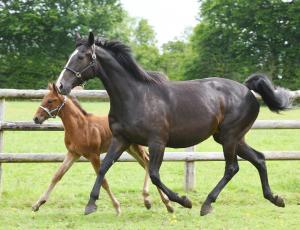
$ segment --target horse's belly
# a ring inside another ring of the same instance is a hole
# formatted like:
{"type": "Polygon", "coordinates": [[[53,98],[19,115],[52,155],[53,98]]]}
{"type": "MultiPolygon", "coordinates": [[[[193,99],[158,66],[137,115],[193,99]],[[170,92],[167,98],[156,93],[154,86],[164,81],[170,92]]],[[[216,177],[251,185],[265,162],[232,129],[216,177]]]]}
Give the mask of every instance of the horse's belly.
{"type": "Polygon", "coordinates": [[[171,136],[168,141],[167,143],[167,147],[176,148],[183,148],[192,146],[197,144],[205,140],[213,134],[207,134],[202,136],[200,135],[191,135],[189,134],[177,136],[171,136]]]}
{"type": "Polygon", "coordinates": [[[167,144],[167,147],[178,148],[182,148],[192,146],[197,144],[205,140],[215,133],[217,129],[217,124],[207,123],[208,124],[196,127],[186,127],[186,126],[181,129],[174,130],[170,132],[169,137],[167,144]]]}

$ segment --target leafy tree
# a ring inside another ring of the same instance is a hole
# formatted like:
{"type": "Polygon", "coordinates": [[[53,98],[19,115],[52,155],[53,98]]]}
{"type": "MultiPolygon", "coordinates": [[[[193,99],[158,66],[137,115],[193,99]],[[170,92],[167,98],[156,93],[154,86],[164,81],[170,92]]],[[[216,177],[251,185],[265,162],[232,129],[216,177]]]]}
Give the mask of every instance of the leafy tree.
{"type": "Polygon", "coordinates": [[[141,20],[133,21],[133,22],[131,26],[132,28],[131,42],[130,43],[133,50],[133,53],[136,59],[141,66],[147,70],[157,70],[159,65],[159,51],[157,47],[157,42],[155,38],[155,33],[152,27],[151,27],[146,19],[139,19],[141,20]]]}
{"type": "Polygon", "coordinates": [[[56,79],[70,53],[74,48],[74,34],[76,30],[85,35],[91,28],[95,33],[110,37],[126,36],[120,32],[122,24],[123,17],[125,13],[118,0],[69,0],[65,1],[43,0],[29,0],[25,1],[13,0],[0,1],[0,87],[29,88],[44,88],[49,81],[56,79]]]}
{"type": "Polygon", "coordinates": [[[291,88],[299,87],[300,79],[300,31],[300,16],[298,12],[300,11],[300,1],[292,1],[290,4],[280,0],[255,0],[251,1],[243,0],[203,0],[200,15],[202,20],[199,25],[195,28],[191,41],[194,54],[193,58],[186,66],[186,73],[188,78],[205,77],[219,75],[242,81],[245,77],[253,72],[260,71],[268,73],[275,80],[277,84],[281,84],[291,88]]]}
{"type": "Polygon", "coordinates": [[[184,66],[186,62],[187,59],[192,55],[189,47],[187,43],[181,40],[173,40],[175,41],[170,41],[162,45],[162,53],[160,57],[160,68],[168,75],[170,79],[176,80],[180,80],[184,79],[184,66]]]}

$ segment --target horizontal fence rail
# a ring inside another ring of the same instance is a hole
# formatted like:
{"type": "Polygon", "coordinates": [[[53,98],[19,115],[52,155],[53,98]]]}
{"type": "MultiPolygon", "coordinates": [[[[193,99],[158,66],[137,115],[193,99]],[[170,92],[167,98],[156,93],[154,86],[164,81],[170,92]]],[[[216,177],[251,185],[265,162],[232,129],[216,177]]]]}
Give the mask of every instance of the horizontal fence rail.
{"type": "MultiPolygon", "coordinates": [[[[0,120],[0,130],[7,131],[63,131],[64,129],[63,124],[60,122],[47,122],[43,124],[36,124],[32,122],[18,121],[5,121],[1,122],[0,120]]],[[[253,129],[300,129],[300,120],[257,120],[254,124],[252,128],[253,129]]]]}
{"type": "MultiPolygon", "coordinates": [[[[50,163],[61,162],[64,160],[65,154],[56,154],[58,153],[48,154],[38,153],[32,154],[24,153],[20,154],[16,153],[12,153],[8,154],[0,154],[0,162],[3,163],[50,163]]],[[[222,152],[165,152],[164,157],[164,161],[174,162],[179,161],[184,161],[188,162],[195,161],[224,161],[224,157],[222,152]]],[[[300,151],[266,151],[264,153],[266,160],[300,160],[300,151]]],[[[118,162],[137,162],[132,156],[127,153],[123,153],[121,157],[119,158],[118,162]]],[[[82,157],[77,161],[82,162],[90,162],[83,157],[82,157]]],[[[100,157],[102,161],[106,154],[101,154],[100,157]]],[[[240,160],[244,159],[238,158],[240,160]]]]}
{"type": "MultiPolygon", "coordinates": [[[[45,94],[49,92],[49,90],[29,90],[9,89],[0,89],[0,98],[13,99],[41,99],[43,98],[45,94]]],[[[71,95],[75,96],[82,99],[98,99],[104,101],[108,101],[109,99],[108,95],[106,91],[107,90],[72,90],[71,95]]]]}
{"type": "MultiPolygon", "coordinates": [[[[13,99],[40,99],[50,90],[31,90],[25,89],[27,90],[17,89],[0,89],[0,98],[13,99]]],[[[71,95],[84,99],[97,99],[105,101],[109,100],[108,94],[107,94],[106,90],[72,90],[71,95]]],[[[291,98],[295,99],[299,99],[300,97],[300,90],[295,90],[297,91],[290,91],[291,98]]],[[[260,96],[255,93],[256,97],[260,98],[260,96]]]]}

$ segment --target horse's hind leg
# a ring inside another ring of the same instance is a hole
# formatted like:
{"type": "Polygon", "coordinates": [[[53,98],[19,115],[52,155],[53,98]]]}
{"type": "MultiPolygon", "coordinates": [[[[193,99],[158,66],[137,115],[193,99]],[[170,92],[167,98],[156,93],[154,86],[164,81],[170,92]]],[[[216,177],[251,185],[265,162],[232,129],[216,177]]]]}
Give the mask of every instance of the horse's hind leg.
{"type": "Polygon", "coordinates": [[[247,160],[253,164],[257,169],[259,173],[260,178],[264,197],[277,206],[282,207],[286,206],[285,205],[284,200],[280,197],[276,195],[277,196],[274,196],[269,185],[268,179],[267,170],[265,162],[265,158],[263,154],[253,149],[249,146],[243,141],[242,141],[238,144],[237,149],[237,154],[244,159],[247,160]]]}
{"type": "Polygon", "coordinates": [[[76,155],[69,152],[68,152],[63,162],[58,169],[54,175],[48,188],[38,200],[32,207],[32,210],[36,212],[37,211],[39,210],[40,206],[46,203],[50,196],[50,194],[54,188],[55,186],[61,179],[64,175],[70,168],[73,164],[79,157],[76,155]]]}
{"type": "MultiPolygon", "coordinates": [[[[144,201],[144,204],[147,209],[151,209],[151,203],[149,195],[149,178],[150,180],[149,173],[148,165],[149,163],[149,158],[148,154],[142,146],[133,144],[133,146],[132,144],[128,150],[128,151],[139,163],[145,170],[145,176],[143,189],[143,193],[142,193],[144,201]]],[[[169,213],[170,212],[174,212],[174,210],[168,197],[157,187],[159,193],[162,201],[165,205],[169,213]]]]}
{"type": "MultiPolygon", "coordinates": [[[[110,189],[110,188],[106,179],[107,178],[104,178],[102,184],[102,186],[106,191],[109,196],[116,211],[117,215],[120,215],[121,211],[120,204],[119,202],[114,195],[110,189]]],[[[100,167],[100,159],[98,155],[97,154],[93,154],[93,155],[89,157],[89,159],[96,173],[96,175],[98,174],[100,167]]]]}
{"type": "Polygon", "coordinates": [[[168,188],[161,182],[160,177],[159,170],[162,163],[163,158],[164,154],[165,145],[161,143],[158,141],[154,142],[149,143],[149,153],[150,151],[149,159],[150,157],[149,166],[149,172],[152,183],[158,187],[163,193],[167,195],[170,200],[178,203],[187,208],[192,208],[192,204],[190,200],[185,196],[180,197],[175,193],[168,188]]]}
{"type": "Polygon", "coordinates": [[[224,175],[213,190],[210,192],[206,199],[201,208],[200,215],[202,216],[207,214],[211,212],[212,208],[211,203],[215,202],[218,196],[222,190],[226,185],[238,171],[239,169],[238,163],[237,161],[237,157],[235,153],[235,149],[236,145],[235,143],[225,143],[227,144],[223,144],[223,149],[225,161],[226,162],[224,175]]]}

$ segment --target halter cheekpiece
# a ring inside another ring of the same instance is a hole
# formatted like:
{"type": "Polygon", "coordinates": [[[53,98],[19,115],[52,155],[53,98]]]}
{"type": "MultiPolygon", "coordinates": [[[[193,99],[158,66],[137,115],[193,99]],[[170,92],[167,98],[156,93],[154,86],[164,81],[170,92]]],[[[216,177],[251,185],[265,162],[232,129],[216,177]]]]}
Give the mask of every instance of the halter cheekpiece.
{"type": "Polygon", "coordinates": [[[48,114],[50,118],[55,118],[58,114],[65,104],[67,100],[67,98],[68,97],[64,96],[64,100],[61,105],[52,110],[49,110],[48,108],[41,106],[39,107],[41,108],[48,114]],[[57,112],[56,113],[56,114],[53,113],[57,112]]]}
{"type": "Polygon", "coordinates": [[[66,67],[63,68],[71,72],[75,75],[75,77],[80,79],[83,83],[85,81],[82,78],[81,74],[87,70],[92,67],[96,64],[96,57],[95,48],[95,44],[93,44],[92,47],[92,61],[80,71],[76,71],[71,68],[66,66],[66,67]]]}

